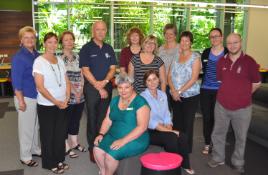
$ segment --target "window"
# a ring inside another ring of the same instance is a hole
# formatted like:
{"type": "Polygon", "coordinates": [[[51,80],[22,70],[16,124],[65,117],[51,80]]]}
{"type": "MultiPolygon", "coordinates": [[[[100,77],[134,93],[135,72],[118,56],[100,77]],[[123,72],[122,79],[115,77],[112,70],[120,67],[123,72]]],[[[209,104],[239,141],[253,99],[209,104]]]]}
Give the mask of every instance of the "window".
{"type": "MultiPolygon", "coordinates": [[[[91,26],[94,21],[99,20],[105,20],[108,30],[106,41],[112,45],[117,53],[120,52],[120,49],[126,46],[126,32],[132,27],[139,27],[146,35],[153,34],[158,37],[159,45],[164,42],[163,33],[163,28],[166,23],[176,23],[179,35],[181,31],[190,30],[194,35],[194,40],[193,49],[200,51],[209,46],[208,33],[211,28],[215,27],[219,27],[223,29],[225,36],[229,33],[234,31],[243,34],[243,29],[245,18],[247,11],[240,7],[221,7],[209,5],[183,5],[179,4],[147,2],[119,1],[97,0],[34,0],[34,19],[35,27],[38,33],[38,43],[37,48],[42,51],[42,40],[46,32],[52,31],[59,34],[66,30],[72,30],[76,37],[77,50],[91,38],[91,26]]],[[[203,1],[204,2],[220,2],[217,0],[203,1]]],[[[243,0],[238,0],[237,3],[243,3],[243,0]]]]}

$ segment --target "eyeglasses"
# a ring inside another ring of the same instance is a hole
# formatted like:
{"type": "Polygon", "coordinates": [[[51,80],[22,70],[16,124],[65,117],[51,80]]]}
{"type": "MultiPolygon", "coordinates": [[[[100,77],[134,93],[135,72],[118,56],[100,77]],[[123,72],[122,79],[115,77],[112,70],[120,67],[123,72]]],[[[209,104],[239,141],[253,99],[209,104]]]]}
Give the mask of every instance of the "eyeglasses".
{"type": "Polygon", "coordinates": [[[217,39],[223,36],[217,35],[213,36],[209,36],[210,39],[217,39]]]}
{"type": "Polygon", "coordinates": [[[146,44],[151,45],[156,45],[156,43],[154,42],[146,42],[146,44]]]}
{"type": "Polygon", "coordinates": [[[232,42],[228,42],[225,44],[230,45],[236,45],[240,43],[242,41],[240,40],[241,41],[232,42]]]}
{"type": "Polygon", "coordinates": [[[22,39],[27,40],[34,40],[36,38],[34,36],[30,37],[25,36],[23,37],[22,38],[22,39]]]}

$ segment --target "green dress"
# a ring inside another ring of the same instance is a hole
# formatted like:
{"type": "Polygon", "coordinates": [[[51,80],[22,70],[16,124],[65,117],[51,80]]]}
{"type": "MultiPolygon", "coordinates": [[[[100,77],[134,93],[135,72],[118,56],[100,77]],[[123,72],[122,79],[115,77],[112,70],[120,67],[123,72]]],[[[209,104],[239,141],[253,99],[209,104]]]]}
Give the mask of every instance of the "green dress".
{"type": "Polygon", "coordinates": [[[145,99],[137,94],[136,96],[125,110],[120,110],[118,106],[119,100],[119,95],[113,98],[110,104],[110,120],[112,120],[112,124],[109,130],[105,135],[98,147],[103,150],[114,158],[114,159],[119,160],[129,157],[137,155],[143,153],[147,148],[149,144],[149,136],[147,131],[146,131],[136,139],[129,142],[119,149],[115,150],[110,149],[110,145],[115,141],[122,138],[131,132],[137,125],[137,120],[136,116],[137,110],[145,105],[149,106],[145,99]]]}

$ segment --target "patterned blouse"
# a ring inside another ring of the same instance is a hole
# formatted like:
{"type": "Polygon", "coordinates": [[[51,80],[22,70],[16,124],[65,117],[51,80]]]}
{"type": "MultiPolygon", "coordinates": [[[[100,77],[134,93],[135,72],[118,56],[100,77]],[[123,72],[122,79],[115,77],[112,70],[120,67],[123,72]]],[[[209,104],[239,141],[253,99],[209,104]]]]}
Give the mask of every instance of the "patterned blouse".
{"type": "Polygon", "coordinates": [[[73,58],[74,59],[70,60],[62,53],[60,55],[63,60],[64,61],[67,73],[67,75],[71,84],[71,92],[70,97],[69,104],[77,104],[81,103],[85,101],[84,96],[82,91],[83,91],[84,80],[82,74],[81,75],[81,70],[79,67],[79,55],[75,53],[73,53],[73,58]],[[77,102],[75,95],[77,93],[81,93],[80,100],[80,102],[77,102]]]}
{"type": "MultiPolygon", "coordinates": [[[[185,83],[191,79],[192,73],[192,66],[194,62],[196,59],[200,59],[200,54],[193,52],[189,60],[188,60],[184,63],[179,63],[179,61],[177,60],[173,61],[173,62],[171,65],[171,79],[174,86],[176,90],[180,89],[185,83]]],[[[185,98],[194,96],[199,94],[200,92],[200,84],[197,82],[195,82],[191,87],[181,94],[181,96],[185,98]]]]}

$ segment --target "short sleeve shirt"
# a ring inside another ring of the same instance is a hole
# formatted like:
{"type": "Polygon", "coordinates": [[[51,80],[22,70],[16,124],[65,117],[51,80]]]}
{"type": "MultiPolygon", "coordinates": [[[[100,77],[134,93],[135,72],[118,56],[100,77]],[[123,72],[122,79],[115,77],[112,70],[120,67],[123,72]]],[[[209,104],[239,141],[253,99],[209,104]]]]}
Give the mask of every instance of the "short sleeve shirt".
{"type": "Polygon", "coordinates": [[[100,48],[92,39],[89,43],[85,44],[80,51],[79,55],[80,59],[80,63],[79,64],[80,68],[84,67],[88,67],[95,78],[97,80],[104,80],[106,76],[109,71],[111,65],[115,65],[117,64],[115,54],[113,49],[109,44],[103,43],[103,46],[100,48]]]}
{"type": "Polygon", "coordinates": [[[259,67],[254,59],[248,55],[241,53],[241,56],[233,63],[229,56],[229,55],[222,57],[219,61],[217,65],[217,78],[221,83],[220,87],[217,94],[217,99],[220,104],[224,107],[229,110],[235,110],[247,107],[251,104],[252,88],[252,83],[257,83],[261,81],[259,70],[258,71],[259,67]]]}
{"type": "Polygon", "coordinates": [[[159,54],[158,54],[159,56],[163,61],[165,65],[166,75],[168,75],[168,72],[171,64],[174,60],[178,59],[179,53],[179,44],[176,44],[178,45],[174,48],[168,49],[164,48],[164,46],[159,47],[159,54]]]}
{"type": "Polygon", "coordinates": [[[60,56],[64,62],[66,70],[67,75],[71,84],[71,91],[69,103],[71,104],[75,104],[84,102],[83,87],[83,79],[82,75],[81,70],[79,67],[79,56],[77,53],[73,53],[72,58],[73,59],[69,59],[62,53],[60,56]],[[76,94],[79,93],[81,94],[80,99],[80,100],[78,103],[75,97],[75,93],[76,94]]]}
{"type": "Polygon", "coordinates": [[[159,72],[160,67],[161,67],[164,63],[160,57],[156,56],[154,58],[152,62],[148,64],[146,64],[142,63],[140,56],[140,54],[138,55],[134,55],[131,60],[131,62],[134,68],[134,88],[137,93],[140,93],[145,90],[146,87],[143,81],[144,74],[148,71],[151,70],[155,70],[159,72]]]}
{"type": "MultiPolygon", "coordinates": [[[[191,79],[192,75],[192,68],[193,64],[196,59],[200,59],[200,54],[193,52],[190,58],[184,63],[179,63],[178,59],[177,61],[176,59],[171,66],[171,79],[174,86],[176,90],[180,89],[183,85],[191,79]]],[[[181,94],[181,96],[185,98],[194,96],[199,94],[200,92],[200,84],[196,81],[191,87],[181,94]]]]}
{"type": "MultiPolygon", "coordinates": [[[[39,56],[34,62],[33,67],[33,74],[37,73],[42,75],[44,79],[44,86],[55,99],[62,101],[64,101],[66,97],[66,83],[65,79],[66,71],[64,63],[61,58],[57,57],[58,63],[56,64],[52,64],[47,61],[43,56],[39,56]]],[[[54,106],[54,104],[46,98],[38,91],[37,99],[37,103],[41,105],[48,106],[54,106]]]]}
{"type": "Polygon", "coordinates": [[[155,129],[158,125],[159,124],[170,125],[171,123],[172,125],[170,112],[168,108],[168,103],[166,93],[160,90],[157,90],[157,96],[156,98],[152,96],[148,88],[140,94],[140,95],[144,97],[149,104],[150,106],[151,111],[150,112],[150,117],[149,124],[148,128],[153,129],[155,129]]]}
{"type": "Polygon", "coordinates": [[[123,48],[120,54],[120,67],[124,67],[126,71],[127,73],[128,71],[128,66],[131,59],[134,55],[138,55],[133,53],[132,54],[130,47],[126,47],[124,48],[123,48]]]}

